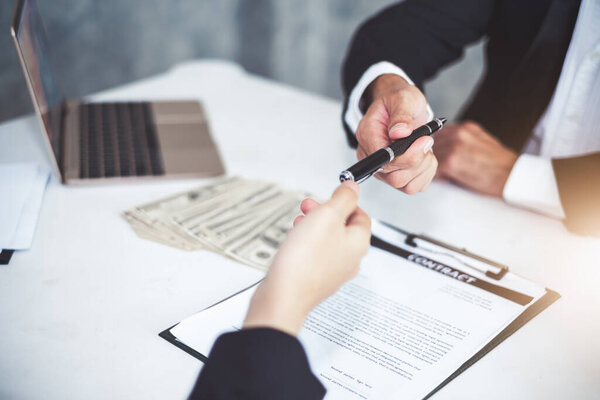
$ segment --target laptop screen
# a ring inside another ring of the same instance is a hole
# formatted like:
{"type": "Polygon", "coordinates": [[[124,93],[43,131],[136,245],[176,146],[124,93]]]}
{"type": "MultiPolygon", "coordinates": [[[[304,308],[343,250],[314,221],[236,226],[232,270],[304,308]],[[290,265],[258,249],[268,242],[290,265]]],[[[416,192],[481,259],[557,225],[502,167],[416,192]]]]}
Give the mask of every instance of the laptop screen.
{"type": "Polygon", "coordinates": [[[21,0],[14,17],[13,26],[16,43],[21,56],[24,71],[32,92],[33,100],[40,113],[55,156],[57,161],[60,160],[60,136],[61,112],[64,97],[53,72],[44,29],[35,0],[21,0]]]}

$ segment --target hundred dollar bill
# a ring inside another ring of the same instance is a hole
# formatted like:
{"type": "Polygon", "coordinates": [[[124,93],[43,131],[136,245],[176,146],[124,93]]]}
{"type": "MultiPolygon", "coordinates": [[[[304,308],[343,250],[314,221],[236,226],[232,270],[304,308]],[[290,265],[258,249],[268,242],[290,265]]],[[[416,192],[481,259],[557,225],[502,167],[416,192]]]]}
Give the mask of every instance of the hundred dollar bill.
{"type": "Polygon", "coordinates": [[[208,200],[224,193],[231,192],[237,187],[244,185],[244,182],[238,177],[228,177],[219,179],[207,185],[187,191],[179,193],[169,197],[161,199],[138,206],[133,209],[138,216],[149,223],[159,220],[162,216],[190,208],[196,204],[202,204],[208,200]]]}
{"type": "Polygon", "coordinates": [[[226,254],[232,258],[252,266],[265,270],[270,266],[279,247],[286,237],[288,232],[292,229],[295,218],[300,215],[300,203],[303,198],[296,198],[284,206],[268,220],[266,224],[255,230],[249,235],[230,244],[226,250],[226,254]]]}
{"type": "Polygon", "coordinates": [[[188,245],[186,242],[173,239],[160,234],[152,230],[148,230],[146,226],[140,225],[136,222],[131,222],[130,224],[132,228],[138,237],[158,243],[165,245],[183,250],[190,251],[199,249],[188,245]]]}
{"type": "Polygon", "coordinates": [[[207,185],[138,206],[124,213],[124,217],[129,221],[135,220],[145,225],[157,235],[167,240],[174,240],[185,243],[184,247],[193,250],[200,249],[204,247],[202,243],[175,226],[171,222],[169,216],[171,215],[193,207],[199,204],[203,204],[216,197],[234,192],[241,186],[246,184],[239,176],[219,179],[207,185]]]}
{"type": "Polygon", "coordinates": [[[262,202],[271,197],[273,193],[280,194],[281,190],[277,188],[272,184],[267,184],[258,183],[254,184],[248,184],[232,193],[224,193],[190,207],[183,208],[170,216],[170,220],[182,228],[192,233],[199,231],[209,223],[213,221],[231,220],[243,216],[246,210],[262,202]]]}
{"type": "Polygon", "coordinates": [[[282,192],[278,192],[251,205],[245,204],[241,207],[234,206],[220,214],[219,216],[209,219],[200,224],[189,227],[184,227],[191,235],[204,242],[208,242],[220,249],[224,250],[227,242],[232,242],[248,235],[267,220],[273,212],[290,200],[290,195],[282,192]]]}
{"type": "Polygon", "coordinates": [[[174,245],[174,247],[181,248],[187,250],[198,250],[203,248],[202,243],[186,234],[173,229],[168,224],[155,220],[150,223],[149,224],[145,218],[139,216],[135,210],[130,210],[123,213],[124,218],[127,220],[138,236],[142,233],[144,233],[144,238],[150,239],[150,236],[156,238],[158,242],[165,244],[169,243],[174,245]]]}
{"type": "Polygon", "coordinates": [[[247,180],[237,177],[217,179],[207,185],[140,205],[124,212],[123,216],[129,223],[136,234],[142,238],[183,250],[210,250],[254,267],[264,269],[268,268],[278,248],[292,227],[295,217],[300,214],[300,201],[309,194],[285,190],[275,184],[253,180],[247,180]]]}

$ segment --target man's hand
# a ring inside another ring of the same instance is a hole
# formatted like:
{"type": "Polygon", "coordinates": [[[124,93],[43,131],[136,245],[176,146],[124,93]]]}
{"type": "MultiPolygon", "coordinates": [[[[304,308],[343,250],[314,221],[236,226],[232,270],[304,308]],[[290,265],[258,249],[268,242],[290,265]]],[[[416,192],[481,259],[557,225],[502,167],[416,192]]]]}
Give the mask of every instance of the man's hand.
{"type": "MultiPolygon", "coordinates": [[[[398,75],[386,74],[377,78],[365,92],[364,99],[369,106],[356,131],[356,137],[358,142],[357,155],[359,160],[399,139],[410,135],[413,130],[427,122],[427,103],[423,93],[415,86],[411,85],[398,75]]],[[[377,173],[377,178],[406,193],[411,194],[425,190],[435,175],[437,164],[436,158],[431,151],[434,140],[430,137],[423,137],[416,140],[403,155],[397,157],[390,163],[385,166],[383,172],[377,173]]]]}
{"type": "Polygon", "coordinates": [[[469,121],[459,124],[448,125],[436,135],[434,150],[439,160],[439,166],[437,174],[438,178],[451,180],[465,187],[478,192],[498,197],[502,197],[504,186],[519,155],[507,148],[478,124],[469,121]]]}
{"type": "Polygon", "coordinates": [[[329,201],[321,205],[313,200],[307,199],[302,202],[301,209],[305,215],[297,218],[292,229],[281,246],[265,278],[254,294],[244,324],[244,328],[257,327],[271,327],[294,335],[298,333],[308,313],[319,303],[336,292],[341,285],[356,275],[361,260],[368,250],[371,235],[369,217],[357,206],[359,186],[354,182],[346,181],[337,188],[329,201]]]}

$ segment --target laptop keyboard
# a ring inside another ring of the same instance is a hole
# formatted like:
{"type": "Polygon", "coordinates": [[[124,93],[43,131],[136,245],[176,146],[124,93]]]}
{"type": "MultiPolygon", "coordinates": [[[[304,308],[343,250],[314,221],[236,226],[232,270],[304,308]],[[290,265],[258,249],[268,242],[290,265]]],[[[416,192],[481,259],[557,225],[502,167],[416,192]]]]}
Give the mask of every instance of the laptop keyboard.
{"type": "Polygon", "coordinates": [[[134,102],[122,103],[88,103],[79,105],[80,137],[80,178],[92,178],[126,176],[163,175],[164,171],[157,135],[150,108],[150,103],[134,102]]]}

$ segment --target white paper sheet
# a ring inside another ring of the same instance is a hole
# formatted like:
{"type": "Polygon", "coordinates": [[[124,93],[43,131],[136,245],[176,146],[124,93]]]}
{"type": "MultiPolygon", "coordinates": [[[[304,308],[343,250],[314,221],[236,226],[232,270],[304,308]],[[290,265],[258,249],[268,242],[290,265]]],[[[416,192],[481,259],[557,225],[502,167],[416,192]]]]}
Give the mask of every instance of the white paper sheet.
{"type": "MultiPolygon", "coordinates": [[[[358,276],[321,304],[309,315],[299,336],[307,353],[313,372],[327,388],[327,399],[422,399],[486,344],[530,305],[546,293],[544,288],[510,273],[505,276],[501,282],[495,281],[449,257],[443,261],[447,270],[433,264],[418,264],[380,249],[372,247],[363,262],[358,276]],[[482,283],[511,289],[531,297],[524,306],[510,299],[473,285],[482,283]],[[453,274],[459,268],[464,274],[453,274]]],[[[170,331],[182,342],[207,356],[213,342],[222,333],[240,328],[254,287],[226,301],[184,320],[170,331]]],[[[374,235],[398,245],[402,235],[374,222],[374,235]]],[[[420,254],[432,260],[433,255],[420,254]]]]}
{"type": "Polygon", "coordinates": [[[0,171],[0,218],[0,249],[24,250],[29,248],[33,239],[35,228],[45,189],[50,175],[50,171],[33,163],[21,163],[19,164],[0,164],[0,171]]]}

